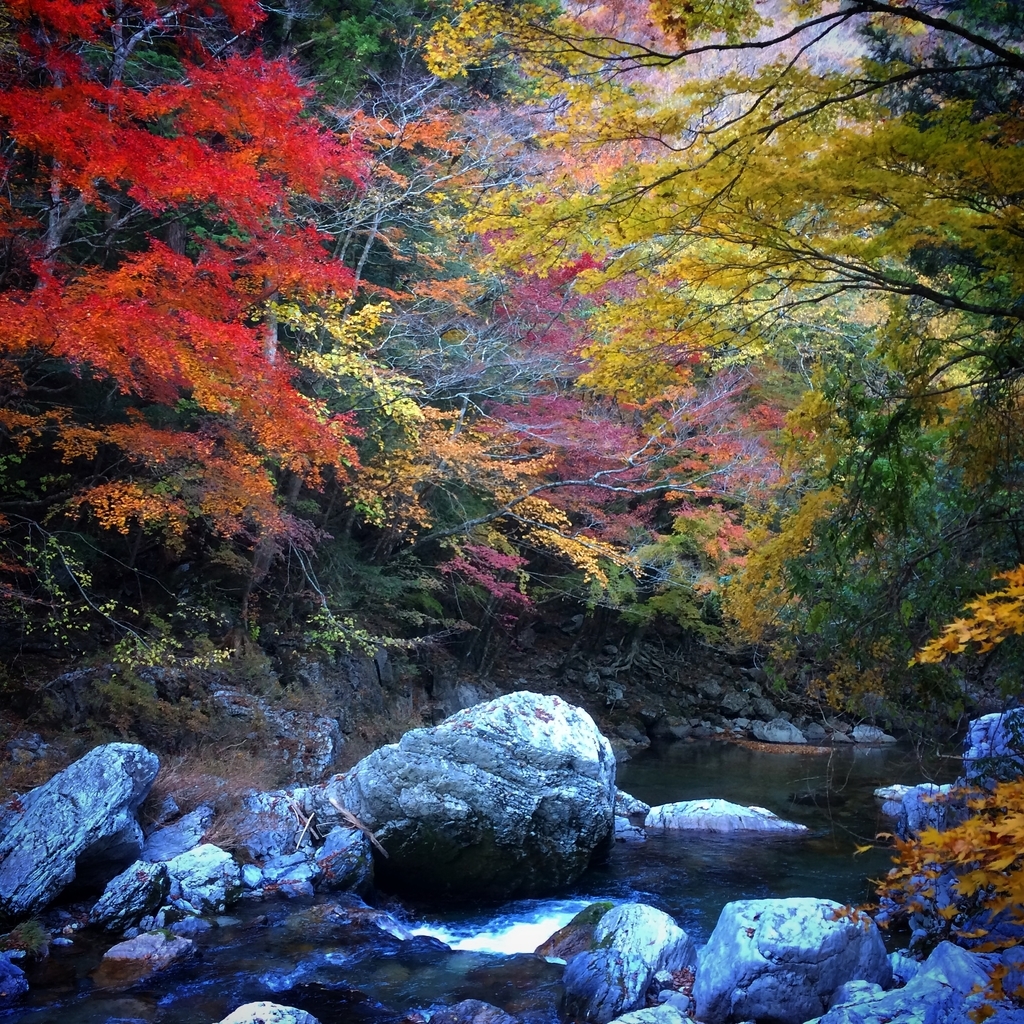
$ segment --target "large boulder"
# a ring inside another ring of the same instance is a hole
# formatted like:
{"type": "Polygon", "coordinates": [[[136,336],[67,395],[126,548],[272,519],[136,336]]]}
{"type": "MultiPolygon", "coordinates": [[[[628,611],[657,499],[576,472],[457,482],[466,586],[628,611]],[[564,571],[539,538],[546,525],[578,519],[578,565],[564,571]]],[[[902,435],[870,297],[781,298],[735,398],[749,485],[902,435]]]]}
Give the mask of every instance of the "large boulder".
{"type": "Polygon", "coordinates": [[[723,910],[708,943],[702,951],[693,991],[698,1018],[707,1024],[719,1024],[768,1018],[781,1024],[801,1024],[826,1012],[835,991],[849,981],[860,980],[886,985],[891,981],[891,968],[882,939],[874,923],[864,915],[849,915],[833,901],[805,898],[747,900],[730,903],[723,910]]]}
{"type": "Polygon", "coordinates": [[[691,938],[666,914],[648,905],[631,903],[617,906],[603,915],[595,927],[593,949],[576,955],[568,961],[563,979],[568,1010],[577,1018],[604,1024],[622,1013],[642,1007],[652,980],[659,971],[674,971],[696,963],[696,950],[691,938]]]}
{"type": "Polygon", "coordinates": [[[767,809],[754,806],[743,806],[717,798],[711,799],[683,801],[657,806],[650,810],[645,821],[646,828],[655,828],[726,833],[740,831],[750,831],[786,834],[800,834],[808,831],[807,826],[782,819],[767,809]]]}
{"type": "Polygon", "coordinates": [[[326,785],[322,794],[327,805],[344,808],[372,830],[388,855],[377,862],[378,881],[402,889],[500,898],[545,892],[570,884],[582,874],[595,850],[610,839],[615,797],[615,762],[611,747],[587,713],[558,698],[522,691],[456,713],[435,728],[412,730],[398,743],[381,748],[326,785]]]}
{"type": "Polygon", "coordinates": [[[19,918],[40,910],[56,897],[83,869],[99,870],[101,885],[138,857],[142,844],[142,833],[134,815],[148,793],[160,766],[156,755],[136,744],[114,743],[98,747],[25,796],[7,803],[0,817],[0,918],[19,918]]]}

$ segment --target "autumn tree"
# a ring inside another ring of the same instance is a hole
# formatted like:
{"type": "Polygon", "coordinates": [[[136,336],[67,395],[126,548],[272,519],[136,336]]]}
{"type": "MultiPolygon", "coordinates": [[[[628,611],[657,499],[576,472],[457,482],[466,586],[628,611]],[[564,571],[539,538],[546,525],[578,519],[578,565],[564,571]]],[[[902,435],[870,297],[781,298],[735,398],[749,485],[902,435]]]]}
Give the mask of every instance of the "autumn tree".
{"type": "Polygon", "coordinates": [[[495,236],[498,259],[548,274],[588,253],[598,259],[579,286],[608,296],[594,316],[589,379],[649,401],[683,371],[699,379],[719,365],[754,365],[768,353],[807,391],[788,419],[790,482],[779,502],[756,509],[763,528],[733,608],[753,636],[791,638],[779,651],[813,654],[825,663],[836,699],[872,667],[897,680],[915,641],[965,587],[1022,558],[1017,543],[1021,313],[1020,101],[1024,64],[1021,14],[1012,4],[854,2],[840,4],[650,4],[618,19],[614,12],[476,3],[464,5],[436,31],[430,50],[438,73],[455,75],[483,65],[505,65],[529,81],[542,141],[564,154],[561,174],[530,187],[496,191],[473,222],[495,236]]]}
{"type": "Polygon", "coordinates": [[[216,7],[188,2],[166,5],[22,3],[7,6],[6,44],[0,55],[1,220],[0,325],[6,592],[26,611],[94,606],[85,583],[103,549],[141,582],[164,565],[219,548],[245,599],[280,547],[309,547],[315,530],[281,500],[354,467],[353,423],[299,386],[297,357],[278,335],[273,303],[345,301],[354,277],[332,254],[315,222],[295,218],[296,201],[353,194],[363,174],[360,145],[328,131],[305,113],[309,95],[283,61],[268,61],[245,44],[264,16],[259,6],[245,1],[216,7]]]}

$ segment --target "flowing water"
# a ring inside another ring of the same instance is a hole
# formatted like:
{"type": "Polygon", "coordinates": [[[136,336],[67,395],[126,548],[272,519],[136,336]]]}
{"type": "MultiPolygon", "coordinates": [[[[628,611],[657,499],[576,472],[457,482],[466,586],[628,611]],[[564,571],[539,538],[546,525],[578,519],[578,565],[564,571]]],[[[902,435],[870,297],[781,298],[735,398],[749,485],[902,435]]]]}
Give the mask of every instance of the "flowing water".
{"type": "Polygon", "coordinates": [[[709,796],[758,805],[810,826],[810,833],[797,838],[652,832],[645,843],[615,843],[606,862],[594,866],[573,889],[551,898],[496,905],[381,904],[416,935],[411,941],[367,931],[323,928],[316,906],[326,900],[242,904],[220,926],[196,940],[201,954],[192,964],[120,993],[95,989],[90,976],[109,941],[82,936],[71,947],[55,948],[47,961],[27,967],[31,987],[28,1002],[5,1018],[15,1024],[211,1024],[241,1003],[264,998],[310,1010],[324,1024],[392,1024],[417,1020],[419,1012],[472,997],[494,1003],[529,1024],[555,1024],[558,1020],[561,969],[530,952],[585,905],[598,899],[647,902],[670,913],[699,943],[706,940],[724,903],[741,898],[816,896],[853,904],[871,898],[869,879],[886,873],[889,855],[882,844],[857,856],[856,851],[888,826],[871,794],[876,787],[897,782],[948,781],[959,769],[959,759],[933,759],[927,764],[901,748],[836,747],[831,753],[779,754],[714,742],[683,742],[655,749],[619,767],[619,787],[652,804],[709,796]]]}

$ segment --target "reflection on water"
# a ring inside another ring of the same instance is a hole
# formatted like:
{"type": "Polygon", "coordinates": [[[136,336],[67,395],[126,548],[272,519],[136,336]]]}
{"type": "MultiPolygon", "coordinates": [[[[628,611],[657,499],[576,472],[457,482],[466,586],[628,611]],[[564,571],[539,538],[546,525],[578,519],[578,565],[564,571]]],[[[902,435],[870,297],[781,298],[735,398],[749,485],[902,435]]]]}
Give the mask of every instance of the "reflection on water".
{"type": "Polygon", "coordinates": [[[339,928],[307,901],[239,905],[237,922],[201,936],[199,957],[188,967],[156,977],[126,993],[96,992],[89,977],[108,942],[87,935],[30,970],[30,1005],[3,1019],[13,1024],[211,1024],[245,1001],[268,999],[309,1010],[325,1024],[400,1024],[414,1011],[471,998],[492,1002],[530,1024],[556,1024],[561,1002],[561,967],[527,953],[594,899],[643,900],[670,912],[699,942],[707,938],[724,903],[737,898],[809,895],[856,903],[870,894],[865,878],[885,873],[889,857],[882,848],[854,858],[854,847],[869,841],[889,823],[880,818],[871,791],[882,784],[950,779],[959,762],[939,760],[923,766],[901,749],[839,748],[830,754],[772,754],[721,743],[679,743],[649,752],[620,768],[620,787],[651,804],[706,797],[760,805],[813,829],[801,839],[652,832],[645,844],[615,844],[606,862],[593,867],[571,891],[552,899],[519,901],[501,906],[387,905],[419,935],[407,943],[371,929],[339,928]]]}
{"type": "Polygon", "coordinates": [[[641,898],[669,912],[697,938],[706,940],[724,903],[741,898],[818,896],[846,903],[869,899],[872,888],[867,879],[882,876],[891,864],[884,843],[862,856],[854,851],[891,827],[872,795],[875,788],[897,782],[949,781],[959,769],[959,758],[932,757],[924,761],[903,748],[844,745],[819,754],[778,754],[721,743],[677,743],[649,752],[620,767],[619,787],[650,804],[713,797],[765,807],[783,817],[805,824],[813,831],[803,838],[652,832],[643,846],[617,844],[607,864],[592,869],[584,883],[617,898],[641,898]]]}

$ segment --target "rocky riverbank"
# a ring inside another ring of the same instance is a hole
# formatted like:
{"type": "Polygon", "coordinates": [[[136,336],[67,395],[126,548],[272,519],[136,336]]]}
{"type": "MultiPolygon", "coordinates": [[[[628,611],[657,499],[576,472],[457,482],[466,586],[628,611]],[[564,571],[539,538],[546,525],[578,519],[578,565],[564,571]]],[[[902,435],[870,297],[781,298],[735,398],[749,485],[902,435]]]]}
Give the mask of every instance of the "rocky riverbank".
{"type": "MultiPolygon", "coordinates": [[[[227,927],[234,909],[266,904],[281,927],[299,928],[323,957],[356,957],[352,950],[444,952],[442,943],[413,936],[399,919],[362,901],[375,890],[448,893],[456,897],[500,897],[556,890],[572,882],[614,838],[642,842],[646,829],[783,834],[797,842],[802,828],[763,809],[708,799],[650,807],[615,789],[615,759],[610,745],[588,714],[557,698],[522,691],[458,713],[435,728],[415,731],[324,784],[250,793],[230,815],[204,804],[183,814],[172,799],[144,832],[136,815],[158,771],[156,757],[136,744],[101,745],[43,785],[9,803],[0,819],[0,911],[11,926],[35,916],[36,955],[49,943],[61,951],[80,943],[103,951],[90,973],[89,987],[114,992],[137,992],[155,977],[174,978],[213,968],[205,959],[210,930],[227,927]],[[297,898],[294,913],[281,908],[281,896],[297,898]]],[[[686,1016],[712,1024],[769,1019],[795,1024],[822,1017],[830,1023],[917,1020],[921,1006],[930,1007],[928,1020],[953,1020],[980,1006],[989,979],[1019,974],[1019,948],[997,956],[941,944],[924,960],[886,953],[873,920],[822,899],[743,900],[725,906],[706,946],[700,950],[671,917],[643,903],[595,906],[539,950],[539,955],[566,962],[557,982],[565,1016],[597,1023],[676,1024],[686,1016]]],[[[309,1021],[309,969],[296,964],[294,972],[248,985],[258,995],[300,993],[296,1008],[237,1007],[227,1020],[309,1021]]],[[[972,728],[965,775],[982,778],[992,757],[1007,755],[1008,733],[1000,720],[983,719],[972,728]]],[[[0,961],[0,1007],[16,1007],[28,997],[15,942],[0,961]]],[[[501,1024],[509,1014],[477,999],[474,1006],[450,1005],[450,1024],[501,1024]]],[[[922,792],[910,789],[888,794],[905,832],[921,826],[922,792]]]]}

